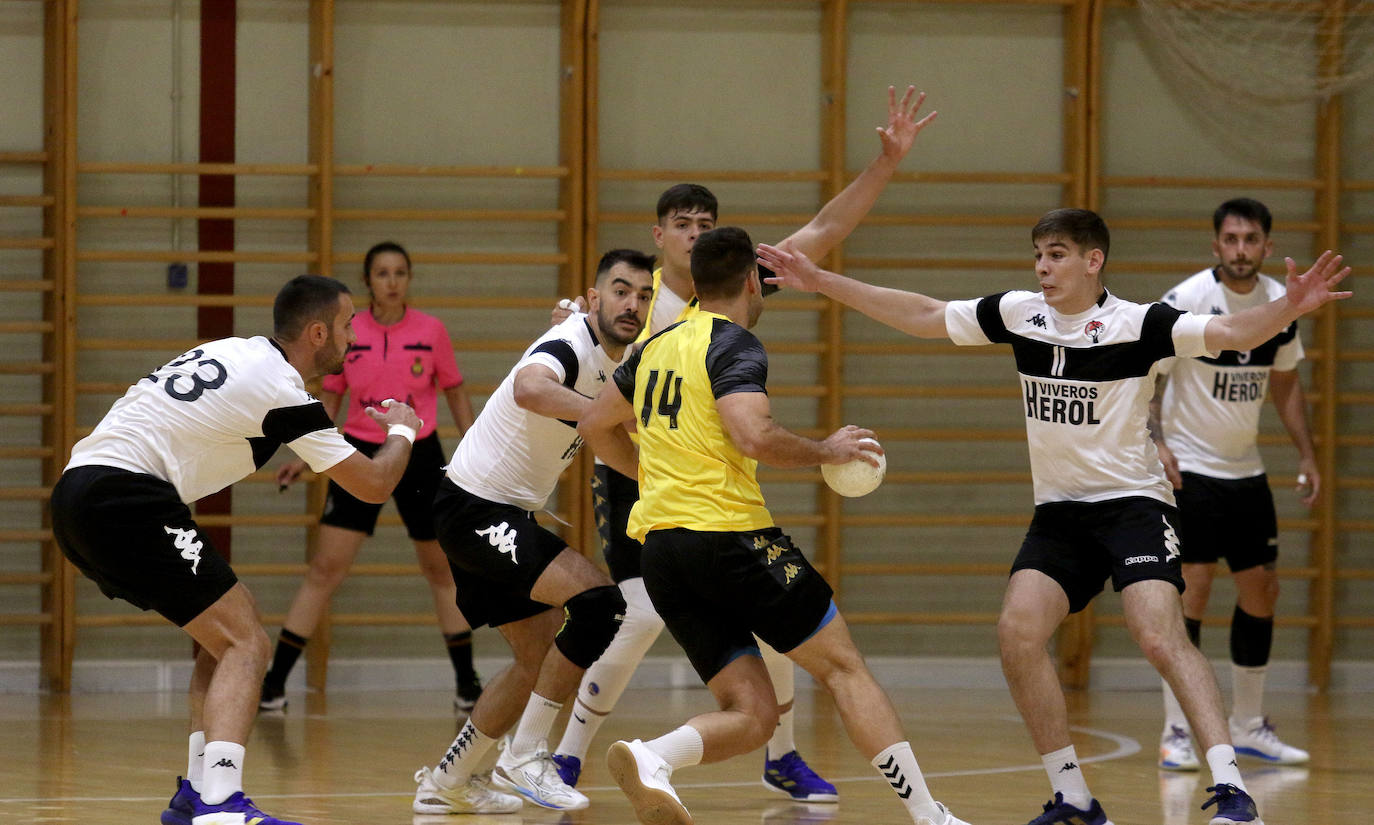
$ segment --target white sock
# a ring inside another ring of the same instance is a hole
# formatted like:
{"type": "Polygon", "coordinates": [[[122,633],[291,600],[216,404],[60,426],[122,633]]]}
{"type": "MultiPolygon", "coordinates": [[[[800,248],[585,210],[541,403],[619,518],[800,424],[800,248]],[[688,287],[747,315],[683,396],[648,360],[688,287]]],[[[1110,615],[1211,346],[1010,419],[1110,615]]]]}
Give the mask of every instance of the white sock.
{"type": "Polygon", "coordinates": [[[587,670],[580,685],[573,713],[555,752],[585,760],[593,738],[607,715],[611,713],[628,685],[636,669],[665,626],[654,609],[645,589],[642,577],[622,581],[619,586],[627,605],[624,619],[611,644],[598,660],[587,670]]]}
{"type": "Polygon", "coordinates": [[[1190,731],[1190,726],[1186,716],[1174,692],[1167,682],[1162,680],[1163,697],[1166,727],[1177,726],[1190,731]]]}
{"type": "Polygon", "coordinates": [[[700,764],[704,750],[704,744],[701,734],[689,725],[684,725],[667,734],[645,743],[645,746],[662,757],[673,770],[700,764]]]}
{"type": "Polygon", "coordinates": [[[469,718],[465,723],[460,732],[434,770],[433,774],[438,784],[446,788],[454,788],[467,783],[477,766],[496,741],[492,738],[487,736],[478,730],[469,718]]]}
{"type": "Polygon", "coordinates": [[[926,817],[932,820],[943,816],[931,796],[909,742],[903,741],[886,748],[870,762],[900,797],[914,822],[920,817],[926,817]]]}
{"type": "Polygon", "coordinates": [[[1235,752],[1232,745],[1214,745],[1206,753],[1206,759],[1212,774],[1215,784],[1230,784],[1241,790],[1247,790],[1244,784],[1238,769],[1235,752]]]}
{"type": "Polygon", "coordinates": [[[217,805],[223,802],[231,795],[242,790],[242,779],[245,748],[242,744],[225,741],[212,741],[205,744],[203,763],[203,789],[201,793],[202,801],[208,805],[217,805]]]}
{"type": "Polygon", "coordinates": [[[571,756],[584,761],[591,742],[608,715],[594,712],[584,704],[579,696],[575,702],[562,738],[555,752],[561,755],[571,756]]]}
{"type": "MultiPolygon", "coordinates": [[[[756,637],[764,663],[773,686],[778,706],[783,707],[793,703],[795,696],[795,664],[786,656],[778,652],[762,640],[756,637]]],[[[767,745],[766,758],[775,760],[796,749],[795,743],[793,714],[790,709],[785,713],[780,713],[778,723],[767,745]]]]}
{"type": "Polygon", "coordinates": [[[1042,762],[1049,777],[1053,790],[1063,795],[1063,801],[1081,810],[1086,810],[1090,807],[1093,797],[1086,784],[1074,746],[1069,746],[1042,756],[1042,762]]]}
{"type": "Polygon", "coordinates": [[[1247,667],[1232,663],[1232,688],[1233,704],[1231,718],[1238,722],[1249,722],[1263,716],[1262,705],[1263,694],[1267,675],[1267,666],[1247,667]]]}
{"type": "Polygon", "coordinates": [[[204,755],[206,740],[204,731],[195,731],[189,735],[188,750],[188,764],[186,778],[190,783],[193,789],[199,792],[203,784],[204,770],[204,755]]]}
{"type": "Polygon", "coordinates": [[[532,753],[545,741],[563,705],[531,692],[526,708],[521,717],[510,746],[510,751],[515,754],[524,755],[532,753]]]}

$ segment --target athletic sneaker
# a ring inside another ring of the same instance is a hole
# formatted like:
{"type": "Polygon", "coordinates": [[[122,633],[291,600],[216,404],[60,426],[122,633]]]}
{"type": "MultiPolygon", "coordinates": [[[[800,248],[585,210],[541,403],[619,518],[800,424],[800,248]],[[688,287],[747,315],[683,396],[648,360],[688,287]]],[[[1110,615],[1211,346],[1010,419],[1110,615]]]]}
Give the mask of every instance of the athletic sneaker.
{"type": "Polygon", "coordinates": [[[1221,784],[1207,788],[1207,791],[1214,794],[1201,808],[1205,810],[1215,804],[1217,809],[1209,825],[1264,825],[1259,817],[1254,801],[1246,792],[1230,784],[1221,784]]]}
{"type": "Polygon", "coordinates": [[[168,806],[161,815],[161,825],[190,825],[193,814],[193,800],[200,798],[189,781],[181,777],[177,777],[177,790],[169,801],[168,806]]]}
{"type": "Polygon", "coordinates": [[[555,753],[551,757],[556,767],[559,776],[568,787],[575,787],[579,781],[581,769],[581,760],[574,756],[555,753]]]}
{"type": "Polygon", "coordinates": [[[513,791],[537,805],[556,810],[579,810],[588,807],[589,801],[587,797],[565,783],[547,751],[547,744],[542,741],[533,753],[521,755],[515,754],[511,748],[506,748],[498,758],[492,774],[494,784],[507,790],[513,791]]]}
{"type": "Polygon", "coordinates": [[[455,712],[470,713],[475,706],[482,692],[482,686],[479,676],[474,672],[470,678],[458,679],[454,701],[455,712]]]}
{"type": "Polygon", "coordinates": [[[424,814],[502,814],[518,812],[523,806],[520,798],[494,790],[484,777],[473,775],[467,782],[452,789],[441,786],[435,779],[429,767],[423,767],[415,773],[414,778],[418,785],[412,807],[413,813],[424,814]]]}
{"type": "Polygon", "coordinates": [[[787,796],[798,802],[838,802],[838,794],[835,787],[818,776],[807,764],[794,749],[775,761],[766,758],[762,780],[764,787],[787,796]]]}
{"type": "Polygon", "coordinates": [[[1198,771],[1200,766],[1193,745],[1190,732],[1187,728],[1177,725],[1167,725],[1161,735],[1158,767],[1165,770],[1182,771],[1198,771]]]}
{"type": "Polygon", "coordinates": [[[284,695],[284,686],[265,678],[262,685],[259,705],[259,709],[271,711],[283,710],[287,706],[287,701],[284,695]]]}
{"type": "Polygon", "coordinates": [[[1288,745],[1279,740],[1273,727],[1269,722],[1268,717],[1257,717],[1245,722],[1230,720],[1229,726],[1236,754],[1254,757],[1277,765],[1294,765],[1307,763],[1310,759],[1307,751],[1288,745]]]}
{"type": "Polygon", "coordinates": [[[237,791],[221,803],[214,805],[208,805],[197,795],[192,801],[193,815],[191,821],[193,825],[300,825],[300,823],[290,822],[267,815],[255,806],[241,791],[237,791]]]}
{"type": "Polygon", "coordinates": [[[1092,800],[1089,809],[1083,810],[1064,802],[1062,793],[1056,791],[1055,798],[1044,804],[1044,813],[1032,820],[1028,825],[1112,825],[1105,815],[1101,806],[1096,799],[1092,800]]]}
{"type": "Polygon", "coordinates": [[[970,824],[956,817],[941,803],[937,801],[935,805],[939,811],[943,818],[939,820],[934,820],[928,817],[920,817],[916,819],[915,825],[970,825],[970,824]]]}
{"type": "Polygon", "coordinates": [[[633,806],[637,818],[642,825],[693,825],[693,819],[670,784],[671,768],[659,755],[648,749],[640,739],[630,741],[617,741],[608,749],[607,762],[612,777],[633,806]]]}

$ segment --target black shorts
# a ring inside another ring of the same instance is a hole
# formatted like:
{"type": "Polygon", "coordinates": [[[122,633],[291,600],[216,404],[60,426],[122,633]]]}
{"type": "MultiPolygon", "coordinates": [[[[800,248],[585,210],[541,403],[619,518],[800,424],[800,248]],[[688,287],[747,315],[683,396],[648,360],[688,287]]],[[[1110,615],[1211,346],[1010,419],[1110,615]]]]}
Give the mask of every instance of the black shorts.
{"type": "Polygon", "coordinates": [[[434,513],[439,542],[447,557],[457,590],[456,603],[472,628],[487,625],[494,627],[528,618],[553,607],[530,599],[531,590],[550,562],[566,548],[566,541],[539,525],[531,513],[510,505],[489,501],[460,488],[447,478],[440,480],[434,504],[434,513]]]}
{"type": "Polygon", "coordinates": [[[700,532],[680,528],[650,531],[643,547],[643,575],[647,591],[662,619],[705,683],[739,655],[758,651],[754,634],[780,652],[786,653],[809,638],[825,621],[832,607],[832,588],[780,529],[775,527],[745,532],[700,532]]]}
{"type": "Polygon", "coordinates": [[[184,626],[225,595],[239,580],[199,527],[171,484],[153,476],[105,466],[81,466],[65,471],[51,494],[51,517],[54,536],[64,555],[111,599],[120,598],[144,610],[154,610],[178,626],[184,626]]]}
{"type": "MultiPolygon", "coordinates": [[[[415,541],[431,541],[435,539],[433,504],[439,481],[443,477],[444,453],[436,431],[414,443],[408,465],[392,495],[410,538],[415,541]]],[[[320,523],[372,535],[383,505],[366,502],[355,497],[330,479],[320,523]]],[[[345,435],[346,440],[370,459],[383,445],[364,441],[345,435]]]]}
{"type": "Polygon", "coordinates": [[[595,464],[591,485],[595,519],[602,552],[613,580],[617,583],[641,576],[641,564],[642,544],[626,534],[629,514],[639,495],[637,480],[628,477],[603,464],[595,464]]]}
{"type": "Polygon", "coordinates": [[[1183,487],[1175,492],[1181,516],[1180,534],[1184,540],[1183,563],[1214,563],[1224,557],[1233,572],[1275,562],[1278,554],[1277,518],[1271,489],[1266,475],[1240,479],[1221,479],[1183,472],[1183,487]]]}
{"type": "Polygon", "coordinates": [[[1180,522],[1177,508],[1151,498],[1131,497],[1098,502],[1052,502],[1037,506],[1030,526],[1012,568],[1012,573],[1022,569],[1036,569],[1054,579],[1068,596],[1071,613],[1080,612],[1102,590],[1109,575],[1117,592],[1138,581],[1161,580],[1172,583],[1181,593],[1184,588],[1180,564],[1180,538],[1175,528],[1180,522]]]}

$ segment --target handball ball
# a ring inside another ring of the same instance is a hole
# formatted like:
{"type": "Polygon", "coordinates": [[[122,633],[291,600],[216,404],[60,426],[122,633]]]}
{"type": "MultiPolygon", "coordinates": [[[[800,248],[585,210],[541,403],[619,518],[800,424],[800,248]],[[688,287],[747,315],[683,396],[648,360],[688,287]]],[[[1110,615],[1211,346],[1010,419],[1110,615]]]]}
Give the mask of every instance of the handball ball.
{"type": "MultiPolygon", "coordinates": [[[[885,455],[874,454],[878,461],[877,468],[858,458],[844,464],[829,464],[821,465],[822,475],[828,486],[837,493],[846,497],[861,497],[874,491],[881,483],[884,477],[887,464],[885,455]]],[[[866,438],[861,440],[877,444],[877,440],[866,438]]]]}

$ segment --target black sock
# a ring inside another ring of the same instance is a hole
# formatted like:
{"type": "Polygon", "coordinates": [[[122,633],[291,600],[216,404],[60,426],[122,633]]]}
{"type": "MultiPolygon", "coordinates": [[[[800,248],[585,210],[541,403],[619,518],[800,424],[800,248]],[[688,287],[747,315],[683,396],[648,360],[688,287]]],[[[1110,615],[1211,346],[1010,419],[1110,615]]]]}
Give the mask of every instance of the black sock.
{"type": "Polygon", "coordinates": [[[1234,608],[1230,636],[1230,649],[1232,661],[1241,667],[1261,667],[1267,665],[1271,651],[1274,621],[1272,617],[1256,617],[1245,612],[1238,605],[1234,608]]]}
{"type": "Polygon", "coordinates": [[[444,639],[448,653],[458,681],[471,680],[475,675],[472,658],[471,631],[464,631],[459,633],[449,634],[444,634],[444,639]]]}
{"type": "Polygon", "coordinates": [[[300,636],[284,628],[282,628],[275,650],[271,667],[266,675],[265,680],[279,687],[283,686],[291,670],[308,642],[308,638],[300,636]]]}

